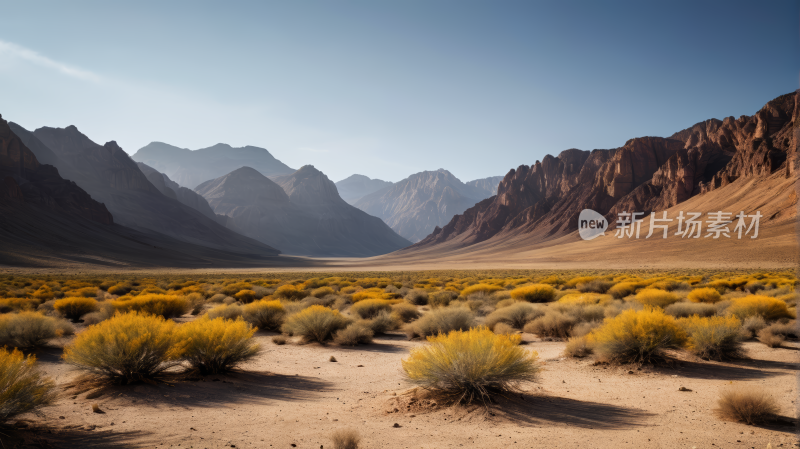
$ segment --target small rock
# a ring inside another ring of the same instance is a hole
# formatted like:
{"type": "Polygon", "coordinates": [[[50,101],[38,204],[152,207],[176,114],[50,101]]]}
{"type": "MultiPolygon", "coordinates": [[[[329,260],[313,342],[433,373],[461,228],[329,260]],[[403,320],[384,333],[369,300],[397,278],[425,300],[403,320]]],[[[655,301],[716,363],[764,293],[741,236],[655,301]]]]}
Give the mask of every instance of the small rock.
{"type": "Polygon", "coordinates": [[[682,386],[678,389],[678,391],[691,392],[692,390],[682,386]]]}
{"type": "Polygon", "coordinates": [[[66,418],[63,416],[59,416],[59,419],[63,419],[62,420],[66,418]]]}
{"type": "Polygon", "coordinates": [[[629,369],[628,374],[634,374],[634,371],[630,370],[629,369]]]}
{"type": "Polygon", "coordinates": [[[357,367],[364,367],[364,365],[357,365],[357,367]]]}
{"type": "Polygon", "coordinates": [[[395,424],[391,427],[396,428],[400,428],[401,426],[397,423],[393,423],[395,424]]]}
{"type": "Polygon", "coordinates": [[[96,404],[92,404],[92,410],[94,413],[103,414],[106,412],[102,410],[101,410],[99,406],[99,404],[95,403],[96,404]]]}
{"type": "Polygon", "coordinates": [[[337,362],[337,359],[333,356],[332,355],[329,359],[330,362],[337,362]]]}

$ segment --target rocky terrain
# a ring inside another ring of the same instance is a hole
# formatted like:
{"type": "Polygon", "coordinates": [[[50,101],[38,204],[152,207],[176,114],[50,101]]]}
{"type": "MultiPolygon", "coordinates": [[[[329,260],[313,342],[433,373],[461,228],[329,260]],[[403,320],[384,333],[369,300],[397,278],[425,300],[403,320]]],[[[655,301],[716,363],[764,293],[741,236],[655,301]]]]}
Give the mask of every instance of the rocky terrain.
{"type": "Polygon", "coordinates": [[[363,197],[374,192],[390,187],[394,183],[377,179],[371,179],[363,175],[355,174],[349,177],[335,183],[340,196],[344,200],[350,204],[354,204],[363,197]]]}
{"type": "Polygon", "coordinates": [[[290,174],[295,171],[272,156],[267,149],[251,146],[247,146],[238,148],[222,143],[206,148],[191,150],[177,147],[161,142],[153,142],[138,150],[132,157],[133,161],[144,163],[158,171],[163,173],[181,186],[193,189],[205,181],[222,176],[238,168],[245,166],[252,167],[264,175],[270,177],[290,174]]]}
{"type": "Polygon", "coordinates": [[[181,186],[174,182],[166,175],[150,167],[143,163],[139,162],[137,164],[142,172],[161,193],[167,197],[175,199],[183,204],[192,208],[198,211],[204,215],[224,225],[227,220],[227,216],[215,214],[207,202],[203,197],[192,190],[181,186]]]}
{"type": "Polygon", "coordinates": [[[399,234],[409,240],[415,242],[424,238],[438,226],[443,226],[455,215],[463,212],[485,198],[494,195],[488,187],[492,178],[474,181],[473,184],[465,184],[448,171],[441,169],[436,171],[425,171],[411,176],[388,187],[363,197],[353,204],[358,208],[382,219],[399,234]]]}
{"type": "Polygon", "coordinates": [[[242,167],[218,178],[202,183],[195,191],[206,199],[214,212],[228,217],[227,226],[236,231],[277,248],[287,254],[313,256],[371,256],[388,253],[411,244],[398,235],[378,218],[369,215],[348,204],[339,196],[336,186],[323,173],[311,166],[305,166],[288,176],[277,177],[273,181],[251,167],[242,167]]]}
{"type": "Polygon", "coordinates": [[[531,166],[523,165],[510,171],[499,185],[497,196],[480,202],[432,233],[412,248],[430,247],[447,242],[463,247],[490,240],[499,241],[521,235],[536,235],[538,240],[554,239],[577,230],[577,217],[582,209],[592,209],[606,216],[610,223],[615,222],[620,211],[652,212],[665,210],[696,196],[730,185],[740,178],[776,176],[787,178],[793,175],[796,147],[793,125],[799,116],[798,93],[791,93],[772,100],[753,116],[729,117],[722,120],[706,120],[667,138],[645,137],[632,139],[617,149],[585,151],[573,149],[564,151],[556,157],[548,156],[531,166]]]}

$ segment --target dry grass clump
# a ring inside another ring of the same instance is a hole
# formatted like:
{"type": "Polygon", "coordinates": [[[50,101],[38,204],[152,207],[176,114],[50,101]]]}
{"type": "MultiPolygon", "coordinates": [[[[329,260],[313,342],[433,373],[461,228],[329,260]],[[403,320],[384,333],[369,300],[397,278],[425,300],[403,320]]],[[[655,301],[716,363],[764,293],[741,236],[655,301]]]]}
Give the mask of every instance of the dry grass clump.
{"type": "Polygon", "coordinates": [[[249,303],[255,300],[257,295],[255,291],[249,289],[245,289],[238,292],[232,296],[242,303],[249,303]]]}
{"type": "Polygon", "coordinates": [[[428,292],[424,290],[420,289],[414,289],[409,291],[405,297],[406,301],[407,301],[411,304],[416,305],[427,305],[429,300],[428,292]]]}
{"type": "Polygon", "coordinates": [[[186,360],[192,368],[204,375],[222,374],[230,371],[240,364],[255,357],[258,353],[260,348],[253,340],[255,329],[249,324],[241,320],[232,321],[221,318],[210,319],[206,316],[191,322],[179,325],[175,333],[176,343],[176,350],[180,358],[186,360]]]}
{"type": "Polygon", "coordinates": [[[757,336],[758,341],[762,343],[771,348],[776,348],[781,346],[785,340],[785,337],[772,331],[769,327],[759,330],[757,336]]]}
{"type": "Polygon", "coordinates": [[[299,312],[289,316],[286,320],[281,329],[288,334],[302,336],[305,342],[316,341],[321,343],[332,338],[333,334],[338,330],[346,328],[351,321],[337,311],[318,305],[313,305],[299,312]]]}
{"type": "Polygon", "coordinates": [[[71,344],[65,348],[63,357],[66,362],[119,383],[132,383],[154,378],[178,363],[178,354],[175,350],[173,334],[175,323],[158,316],[144,314],[136,312],[117,315],[101,323],[90,327],[78,334],[71,344]]]}
{"type": "Polygon", "coordinates": [[[574,316],[554,310],[548,310],[545,314],[526,324],[523,329],[524,332],[535,334],[541,337],[566,338],[570,335],[572,328],[576,325],[578,321],[574,316]]]}
{"type": "Polygon", "coordinates": [[[322,298],[326,296],[331,295],[335,293],[333,289],[332,288],[327,286],[323,286],[312,290],[311,292],[311,296],[318,298],[322,298]]]}
{"type": "Polygon", "coordinates": [[[350,308],[351,312],[356,314],[364,319],[369,319],[373,318],[382,312],[391,312],[392,308],[392,304],[388,301],[383,299],[366,299],[357,302],[350,308]]]}
{"type": "Polygon", "coordinates": [[[531,304],[526,302],[518,302],[495,311],[488,315],[483,324],[494,330],[497,324],[504,323],[517,329],[521,329],[529,322],[541,316],[545,315],[546,310],[543,306],[531,304]]]}
{"type": "Polygon", "coordinates": [[[718,309],[716,305],[707,303],[685,302],[678,302],[668,305],[664,310],[666,314],[679,318],[688,317],[696,315],[698,316],[705,317],[713,316],[717,313],[718,309]]]}
{"type": "Polygon", "coordinates": [[[678,320],[679,325],[685,330],[688,336],[688,350],[699,357],[718,361],[741,358],[743,354],[741,343],[741,322],[733,316],[721,317],[705,317],[693,316],[678,320]]]}
{"type": "Polygon", "coordinates": [[[374,333],[368,324],[362,321],[350,324],[349,326],[336,332],[334,336],[334,343],[345,346],[355,346],[361,344],[368,344],[372,343],[374,333]]]}
{"type": "Polygon", "coordinates": [[[407,324],[404,329],[409,338],[416,336],[424,337],[446,333],[457,330],[462,331],[467,330],[474,326],[475,322],[473,313],[467,309],[458,307],[456,308],[439,308],[425,314],[417,321],[407,324]]]}
{"type": "Polygon", "coordinates": [[[639,284],[632,282],[620,282],[608,289],[606,293],[610,294],[613,298],[618,299],[622,299],[630,295],[634,294],[639,286],[639,284]]]}
{"type": "Polygon", "coordinates": [[[383,311],[371,319],[367,320],[362,320],[361,322],[368,326],[372,330],[375,335],[386,333],[387,331],[394,330],[400,327],[401,323],[390,313],[386,311],[383,311]]]}
{"type": "Polygon", "coordinates": [[[74,322],[79,320],[84,315],[98,310],[98,302],[95,298],[79,297],[67,297],[55,301],[53,305],[54,309],[66,318],[71,320],[74,322]]]}
{"type": "Polygon", "coordinates": [[[756,315],[745,318],[742,325],[743,333],[745,333],[748,338],[752,338],[761,330],[767,326],[766,321],[760,316],[756,315]]]}
{"type": "Polygon", "coordinates": [[[742,385],[734,385],[721,391],[720,396],[717,402],[720,415],[724,418],[749,424],[755,424],[767,421],[777,416],[780,410],[776,400],[771,394],[762,387],[742,385]]]}
{"type": "Polygon", "coordinates": [[[638,292],[635,297],[635,300],[640,303],[647,306],[665,307],[680,300],[675,294],[663,290],[650,288],[646,288],[638,292]]]}
{"type": "Polygon", "coordinates": [[[493,292],[501,290],[503,288],[495,284],[479,283],[477,284],[471,285],[465,288],[461,292],[461,296],[466,297],[476,293],[482,293],[487,295],[493,292]]]}
{"type": "Polygon", "coordinates": [[[554,300],[556,295],[556,290],[551,285],[545,284],[534,284],[516,288],[510,292],[512,298],[529,302],[549,302],[554,300]]]}
{"type": "Polygon", "coordinates": [[[360,434],[355,429],[342,429],[332,433],[331,440],[333,441],[334,449],[358,449],[361,438],[360,434]]]}
{"type": "Polygon", "coordinates": [[[427,338],[430,344],[412,349],[409,357],[401,362],[408,381],[424,388],[439,391],[456,397],[459,402],[470,403],[476,399],[487,402],[493,394],[516,389],[521,382],[535,381],[539,368],[537,352],[527,351],[518,345],[521,339],[520,335],[496,335],[484,326],[466,331],[456,331],[427,338]]]}
{"type": "Polygon", "coordinates": [[[616,363],[651,363],[664,359],[664,350],[681,348],[686,343],[686,335],[673,317],[664,314],[659,308],[647,308],[639,311],[631,310],[625,311],[613,318],[607,319],[602,326],[596,329],[590,334],[590,338],[595,347],[595,351],[601,359],[616,363]]]}
{"type": "Polygon", "coordinates": [[[54,403],[57,396],[56,388],[54,382],[40,373],[36,366],[36,360],[34,356],[25,357],[19,350],[8,351],[4,348],[0,348],[0,424],[4,424],[8,420],[18,415],[31,412],[37,413],[40,408],[54,403]]]}
{"type": "Polygon", "coordinates": [[[417,319],[421,315],[417,308],[411,304],[407,303],[400,303],[392,306],[392,316],[402,323],[407,323],[417,319]]]}
{"type": "Polygon", "coordinates": [[[122,297],[112,302],[118,311],[125,312],[140,312],[170,318],[178,317],[190,311],[191,305],[185,296],[154,294],[141,294],[134,297],[122,297]]]}
{"type": "Polygon", "coordinates": [[[242,316],[244,312],[243,307],[237,304],[223,304],[213,308],[207,312],[206,316],[212,319],[221,318],[230,320],[234,320],[242,316]]]}
{"type": "Polygon", "coordinates": [[[760,316],[767,321],[772,321],[784,318],[792,319],[795,316],[790,312],[786,303],[778,299],[772,297],[761,295],[752,295],[734,299],[727,311],[731,314],[743,320],[751,316],[760,316]]]}
{"type": "Polygon", "coordinates": [[[445,307],[449,305],[451,301],[455,300],[458,297],[458,293],[451,291],[444,290],[446,291],[441,291],[430,294],[428,304],[432,307],[445,307]]]}
{"type": "Polygon", "coordinates": [[[687,299],[692,302],[699,303],[716,303],[722,300],[722,296],[717,289],[711,288],[705,287],[707,288],[698,288],[693,290],[687,295],[687,299]]]}
{"type": "Polygon", "coordinates": [[[598,293],[603,294],[607,293],[609,289],[616,284],[612,281],[601,279],[596,279],[588,282],[576,284],[576,288],[583,293],[598,293]]]}
{"type": "Polygon", "coordinates": [[[284,320],[286,314],[283,304],[278,300],[269,301],[263,300],[253,302],[242,307],[242,318],[249,323],[259,329],[266,330],[275,331],[279,330],[284,320]]]}
{"type": "Polygon", "coordinates": [[[273,296],[280,299],[293,300],[300,300],[306,296],[305,292],[292,285],[287,284],[281,286],[277,288],[273,294],[273,296]]]}
{"type": "Polygon", "coordinates": [[[13,314],[6,314],[0,315],[0,347],[7,346],[24,350],[28,350],[43,346],[50,340],[65,335],[73,334],[74,328],[69,323],[63,320],[46,316],[36,312],[21,312],[13,314]]]}
{"type": "Polygon", "coordinates": [[[594,350],[593,346],[589,338],[586,335],[578,337],[570,337],[567,342],[564,352],[564,355],[568,357],[579,358],[587,357],[593,354],[594,350]]]}

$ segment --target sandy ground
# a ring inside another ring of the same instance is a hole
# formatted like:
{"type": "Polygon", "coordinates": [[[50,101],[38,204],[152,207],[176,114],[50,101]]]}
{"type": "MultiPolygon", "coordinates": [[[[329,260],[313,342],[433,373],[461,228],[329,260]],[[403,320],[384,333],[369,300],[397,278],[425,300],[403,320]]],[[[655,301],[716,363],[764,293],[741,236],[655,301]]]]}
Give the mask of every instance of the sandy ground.
{"type": "MultiPolygon", "coordinates": [[[[750,359],[732,363],[706,362],[685,354],[670,368],[594,366],[592,361],[562,358],[564,342],[542,341],[525,333],[526,348],[537,351],[544,366],[538,383],[524,385],[524,393],[507,398],[491,409],[433,406],[425,401],[411,401],[410,386],[403,380],[400,362],[419,341],[409,341],[400,334],[377,338],[374,344],[351,349],[332,345],[272,344],[270,333],[257,336],[264,349],[260,356],[235,374],[151,385],[147,384],[106,389],[102,396],[94,397],[94,391],[66,390],[56,405],[44,409],[45,417],[23,416],[31,427],[21,431],[5,431],[7,442],[29,441],[28,447],[277,448],[333,448],[329,435],[337,429],[354,428],[363,436],[362,448],[526,448],[539,447],[624,448],[734,448],[797,447],[796,427],[791,421],[797,407],[798,343],[790,343],[788,348],[770,349],[754,341],[744,344],[750,359]],[[765,386],[778,398],[785,422],[766,426],[752,426],[720,420],[715,414],[718,391],[732,383],[765,386]],[[91,405],[97,403],[105,413],[93,413],[91,405]]],[[[38,352],[42,368],[63,387],[80,374],[60,361],[61,348],[51,347],[38,352]]]]}

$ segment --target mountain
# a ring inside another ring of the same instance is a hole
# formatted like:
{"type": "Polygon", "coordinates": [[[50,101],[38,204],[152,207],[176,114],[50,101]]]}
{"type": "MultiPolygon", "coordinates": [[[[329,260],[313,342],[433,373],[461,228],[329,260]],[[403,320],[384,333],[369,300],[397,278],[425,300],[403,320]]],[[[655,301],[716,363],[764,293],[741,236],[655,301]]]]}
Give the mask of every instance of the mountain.
{"type": "Polygon", "coordinates": [[[355,204],[360,198],[377,191],[391,186],[394,183],[376,179],[371,179],[363,175],[355,174],[343,180],[336,182],[335,184],[341,198],[350,204],[355,204]]]}
{"type": "Polygon", "coordinates": [[[369,214],[382,219],[399,234],[409,240],[416,242],[426,237],[435,227],[444,225],[455,215],[463,212],[490,195],[483,183],[477,182],[473,185],[464,184],[447,170],[442,169],[435,171],[426,171],[415,174],[386,188],[366,195],[353,205],[369,214]]]}
{"type": "Polygon", "coordinates": [[[407,246],[411,243],[399,236],[378,218],[369,215],[348,204],[340,198],[335,185],[321,172],[308,165],[287,176],[278,177],[273,181],[253,168],[243,167],[197,186],[196,192],[203,196],[216,213],[228,215],[228,227],[276,248],[288,254],[312,256],[339,256],[356,257],[371,256],[388,253],[407,246]]]}
{"type": "Polygon", "coordinates": [[[166,196],[177,200],[183,204],[192,208],[198,211],[207,217],[212,219],[223,225],[227,222],[227,217],[223,215],[218,215],[214,213],[205,198],[193,191],[185,187],[182,187],[170,179],[167,175],[162,173],[143,163],[139,162],[137,164],[141,171],[162,194],[166,196]]]}
{"type": "Polygon", "coordinates": [[[34,153],[19,136],[21,128],[13,125],[14,131],[0,115],[0,265],[14,266],[75,268],[80,266],[133,267],[244,267],[282,265],[287,262],[267,256],[256,248],[248,252],[226,251],[188,243],[157,233],[145,233],[117,224],[105,205],[96,201],[76,183],[62,178],[57,168],[41,161],[64,163],[62,159],[30,133],[25,136],[41,157],[34,153]]]}
{"type": "Polygon", "coordinates": [[[457,216],[405,252],[410,253],[448,248],[463,255],[466,248],[514,247],[517,252],[527,251],[566,236],[572,241],[576,240],[577,218],[582,209],[592,209],[604,215],[613,229],[619,212],[660,212],[694,200],[709,211],[724,210],[721,205],[709,205],[709,199],[753,210],[759,207],[772,208],[766,226],[783,226],[779,219],[774,225],[771,220],[796,214],[797,196],[793,190],[797,157],[794,127],[800,117],[800,93],[791,93],[772,100],[753,116],[708,120],[676,133],[668,138],[646,137],[631,139],[620,148],[594,151],[567,150],[555,157],[549,155],[532,166],[523,165],[510,171],[499,185],[497,196],[484,200],[457,216]],[[735,202],[745,197],[753,198],[752,203],[735,202]]]}
{"type": "Polygon", "coordinates": [[[222,143],[206,148],[195,150],[180,148],[161,142],[153,142],[138,150],[132,157],[133,161],[141,162],[165,174],[180,185],[192,189],[207,180],[216,178],[244,166],[252,167],[264,175],[270,177],[290,174],[295,171],[272,156],[267,149],[251,146],[236,148],[222,143]]]}
{"type": "Polygon", "coordinates": [[[166,196],[148,180],[133,160],[113,141],[102,146],[95,143],[73,126],[65,128],[40,128],[31,133],[16,125],[14,133],[34,152],[46,147],[57,157],[57,169],[98,201],[103,203],[114,218],[115,222],[146,234],[156,233],[199,246],[245,254],[254,254],[266,257],[280,254],[277,250],[236,233],[196,210],[181,203],[174,197],[166,196]]]}
{"type": "Polygon", "coordinates": [[[473,187],[484,193],[483,194],[483,198],[488,198],[497,194],[498,184],[503,180],[504,176],[495,176],[491,177],[483,178],[471,181],[464,183],[468,186],[473,187]]]}

